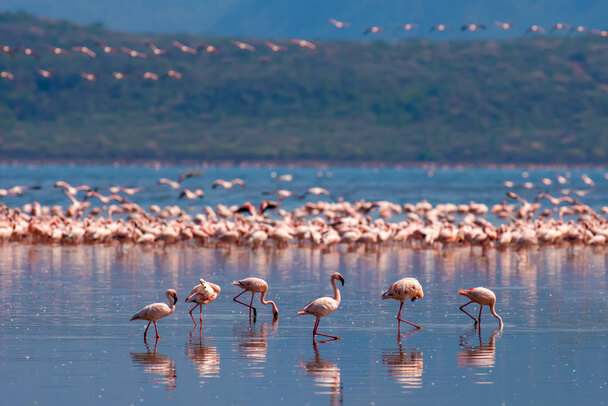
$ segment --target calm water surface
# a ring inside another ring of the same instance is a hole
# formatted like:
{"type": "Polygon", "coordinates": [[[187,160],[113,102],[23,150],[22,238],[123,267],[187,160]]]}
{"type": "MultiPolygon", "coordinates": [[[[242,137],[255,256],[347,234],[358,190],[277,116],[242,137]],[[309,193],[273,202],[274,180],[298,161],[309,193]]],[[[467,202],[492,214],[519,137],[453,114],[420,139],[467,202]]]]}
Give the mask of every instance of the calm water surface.
{"type": "Polygon", "coordinates": [[[289,404],[446,404],[469,404],[472,398],[488,404],[604,404],[608,398],[608,333],[606,252],[588,249],[487,252],[466,249],[414,250],[398,247],[324,251],[304,248],[216,250],[192,247],[172,247],[162,250],[140,248],[36,246],[9,244],[0,247],[0,392],[3,404],[29,405],[100,404],[245,404],[266,402],[289,404]],[[338,270],[346,278],[340,309],[322,320],[319,331],[342,336],[342,340],[314,345],[310,337],[315,318],[295,315],[304,304],[321,295],[330,295],[329,275],[338,270]],[[270,307],[258,306],[258,319],[251,324],[246,309],[230,300],[240,290],[230,284],[234,279],[255,275],[267,279],[271,287],[269,298],[277,301],[281,315],[277,323],[273,323],[270,307]],[[492,288],[498,295],[497,311],[505,319],[505,330],[498,332],[496,320],[484,311],[481,331],[474,330],[469,318],[457,309],[467,301],[456,293],[457,289],[480,285],[492,288]],[[419,332],[404,327],[399,341],[395,319],[399,302],[380,300],[380,294],[392,281],[404,276],[416,276],[424,286],[425,298],[405,304],[405,318],[424,326],[419,332]],[[152,333],[147,345],[143,342],[144,321],[128,322],[131,315],[147,303],[165,300],[164,290],[175,287],[180,298],[175,313],[159,322],[161,338],[155,346],[152,333]],[[201,276],[223,287],[219,299],[203,308],[203,331],[193,330],[184,298],[201,276]]]}

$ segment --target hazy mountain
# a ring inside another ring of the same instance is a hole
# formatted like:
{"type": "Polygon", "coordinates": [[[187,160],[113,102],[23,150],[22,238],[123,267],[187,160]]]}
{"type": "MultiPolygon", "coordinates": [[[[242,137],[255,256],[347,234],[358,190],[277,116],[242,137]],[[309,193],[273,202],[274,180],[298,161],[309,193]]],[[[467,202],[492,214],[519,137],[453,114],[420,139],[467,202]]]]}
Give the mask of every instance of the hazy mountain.
{"type": "Polygon", "coordinates": [[[536,24],[548,27],[557,22],[603,29],[607,28],[608,2],[596,0],[515,0],[498,2],[483,0],[384,0],[187,0],[167,1],[163,0],[0,0],[0,10],[24,10],[40,16],[86,23],[100,22],[110,28],[133,32],[187,32],[212,35],[286,38],[290,37],[348,39],[361,39],[364,27],[376,25],[386,28],[384,32],[372,37],[376,39],[392,40],[399,35],[405,35],[395,29],[396,25],[408,22],[422,25],[415,35],[436,38],[496,38],[508,35],[521,35],[527,25],[536,24]],[[488,31],[462,34],[458,28],[465,22],[480,22],[488,25],[488,31]],[[494,20],[515,21],[516,26],[512,33],[506,33],[491,24],[494,20]],[[353,26],[339,31],[328,23],[328,17],[350,22],[353,26]],[[438,23],[450,24],[450,31],[442,34],[430,32],[429,27],[438,23]]]}

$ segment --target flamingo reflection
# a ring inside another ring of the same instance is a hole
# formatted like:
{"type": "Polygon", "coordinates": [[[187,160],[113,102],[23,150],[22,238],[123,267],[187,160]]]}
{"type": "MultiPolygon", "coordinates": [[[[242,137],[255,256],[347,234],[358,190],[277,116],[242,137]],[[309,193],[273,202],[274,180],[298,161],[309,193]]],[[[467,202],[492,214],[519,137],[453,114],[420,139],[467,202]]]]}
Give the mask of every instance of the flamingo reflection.
{"type": "Polygon", "coordinates": [[[165,390],[170,391],[176,391],[176,376],[177,378],[175,363],[172,358],[165,355],[159,354],[157,352],[158,339],[157,339],[152,350],[146,342],[147,352],[130,352],[131,358],[134,364],[142,369],[145,374],[149,375],[149,379],[144,380],[144,382],[151,382],[153,387],[157,387],[161,385],[165,385],[165,390]]]}
{"type": "Polygon", "coordinates": [[[343,396],[340,373],[340,368],[334,363],[326,359],[320,357],[318,349],[318,343],[313,342],[313,347],[315,354],[314,360],[306,361],[301,360],[298,362],[308,375],[312,376],[314,386],[321,388],[319,392],[314,392],[315,394],[328,395],[330,396],[330,405],[343,405],[343,396]]]}
{"type": "Polygon", "coordinates": [[[217,347],[207,345],[203,342],[201,329],[195,329],[190,333],[190,337],[186,347],[186,354],[190,359],[192,363],[198,371],[198,374],[201,379],[200,383],[204,383],[204,379],[211,378],[219,378],[220,374],[220,355],[217,347]],[[193,334],[195,331],[199,331],[199,334],[193,334]]]}
{"type": "Polygon", "coordinates": [[[481,336],[481,329],[477,328],[473,328],[460,337],[460,343],[461,349],[458,355],[458,367],[491,368],[495,367],[495,340],[500,334],[500,330],[495,330],[491,335],[488,343],[483,343],[481,336]],[[476,334],[479,341],[479,345],[470,345],[466,342],[476,334]]]}
{"type": "Polygon", "coordinates": [[[278,325],[278,320],[274,319],[271,323],[263,323],[260,327],[259,331],[256,330],[255,324],[248,322],[244,327],[244,323],[235,325],[234,334],[237,338],[234,351],[238,353],[238,357],[249,362],[245,369],[252,370],[251,377],[264,377],[264,363],[266,362],[268,349],[267,335],[275,335],[278,325]]]}
{"type": "Polygon", "coordinates": [[[404,389],[413,389],[422,387],[422,379],[424,363],[423,362],[423,352],[416,349],[403,349],[400,344],[397,349],[387,349],[382,351],[382,363],[387,366],[389,375],[404,389]]]}

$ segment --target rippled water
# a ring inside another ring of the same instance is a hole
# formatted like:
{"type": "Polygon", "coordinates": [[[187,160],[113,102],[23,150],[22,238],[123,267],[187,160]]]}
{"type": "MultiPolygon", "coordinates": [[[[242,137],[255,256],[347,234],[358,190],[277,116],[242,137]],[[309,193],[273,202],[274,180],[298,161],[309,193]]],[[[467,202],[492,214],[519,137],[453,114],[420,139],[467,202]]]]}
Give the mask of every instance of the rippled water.
{"type": "Polygon", "coordinates": [[[481,251],[464,248],[439,251],[389,247],[325,251],[305,248],[216,250],[190,247],[169,247],[165,250],[136,247],[73,247],[8,244],[0,247],[0,391],[4,404],[62,405],[66,404],[166,404],[168,399],[205,404],[282,403],[287,404],[387,404],[391,402],[422,404],[468,403],[501,404],[564,404],[583,401],[587,404],[604,404],[608,382],[608,333],[606,251],[547,249],[524,251],[481,251]],[[346,278],[340,309],[320,322],[320,331],[341,336],[342,340],[312,345],[311,332],[315,318],[295,315],[304,304],[321,295],[330,295],[329,275],[338,270],[346,278]],[[233,279],[256,275],[265,278],[270,284],[269,298],[277,301],[281,315],[274,324],[270,308],[259,305],[256,323],[250,323],[246,308],[230,300],[241,290],[231,284],[233,279]],[[504,331],[497,331],[497,321],[484,311],[481,331],[473,329],[469,318],[457,309],[467,301],[456,290],[481,285],[494,289],[498,297],[497,311],[505,321],[504,331]],[[426,291],[423,299],[405,304],[405,318],[424,326],[419,332],[404,326],[399,340],[395,320],[399,302],[379,299],[381,293],[390,283],[403,276],[417,276],[426,291]],[[164,290],[175,287],[180,298],[175,313],[159,322],[160,341],[155,345],[152,332],[146,345],[143,340],[144,321],[128,321],[133,313],[148,303],[165,300],[164,290]],[[218,299],[203,308],[204,326],[201,332],[194,330],[183,299],[201,276],[223,287],[218,299]]]}

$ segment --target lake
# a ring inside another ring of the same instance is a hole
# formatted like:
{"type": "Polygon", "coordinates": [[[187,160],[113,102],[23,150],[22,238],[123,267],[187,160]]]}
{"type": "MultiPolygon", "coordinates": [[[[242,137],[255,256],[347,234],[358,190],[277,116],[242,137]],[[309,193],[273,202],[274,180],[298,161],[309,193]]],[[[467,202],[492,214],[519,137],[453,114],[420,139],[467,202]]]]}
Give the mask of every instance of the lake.
{"type": "Polygon", "coordinates": [[[481,401],[487,404],[569,404],[580,401],[590,404],[605,404],[608,384],[608,333],[606,251],[588,248],[511,250],[452,248],[441,250],[415,250],[395,245],[324,250],[307,248],[217,249],[176,246],[162,248],[7,244],[0,246],[0,393],[5,404],[34,405],[93,404],[156,404],[196,402],[207,404],[387,404],[392,401],[413,404],[464,404],[481,401]],[[312,344],[313,317],[295,315],[309,300],[332,293],[329,278],[332,272],[341,272],[345,279],[340,309],[322,320],[318,331],[341,336],[340,341],[312,344]],[[231,300],[241,290],[231,284],[232,280],[254,275],[266,279],[270,286],[268,298],[276,301],[281,315],[274,324],[270,307],[257,304],[258,318],[250,321],[247,309],[231,300]],[[483,285],[493,290],[498,298],[496,309],[506,322],[503,331],[485,308],[480,329],[474,329],[471,320],[457,308],[467,302],[456,290],[483,285]],[[404,304],[404,318],[423,326],[419,331],[403,324],[398,338],[396,318],[399,302],[379,299],[381,294],[393,281],[405,276],[417,277],[424,287],[425,298],[404,304]],[[179,299],[174,314],[157,322],[161,338],[155,346],[153,327],[146,344],[143,339],[144,321],[129,322],[130,316],[146,304],[165,300],[165,289],[176,288],[179,299]],[[194,329],[184,298],[201,277],[223,287],[219,298],[203,308],[203,329],[194,329]]]}

